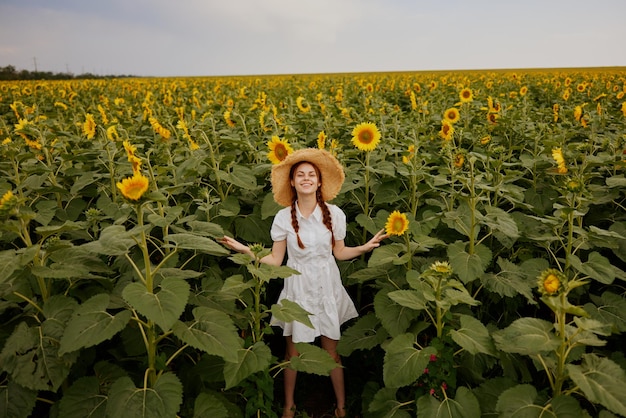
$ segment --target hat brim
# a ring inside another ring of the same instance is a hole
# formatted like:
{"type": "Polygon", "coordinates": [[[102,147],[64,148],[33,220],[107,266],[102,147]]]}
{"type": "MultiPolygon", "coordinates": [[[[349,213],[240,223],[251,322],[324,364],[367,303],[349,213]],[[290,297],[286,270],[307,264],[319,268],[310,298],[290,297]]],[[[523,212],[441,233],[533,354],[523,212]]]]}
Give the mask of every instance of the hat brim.
{"type": "Polygon", "coordinates": [[[337,196],[341,189],[345,176],[342,165],[339,162],[331,153],[325,150],[313,148],[308,148],[293,152],[278,164],[273,166],[271,172],[271,180],[274,199],[277,203],[283,206],[290,206],[294,198],[290,176],[291,167],[296,163],[305,161],[315,165],[320,170],[322,187],[321,188],[322,196],[325,201],[329,201],[333,199],[337,196]]]}

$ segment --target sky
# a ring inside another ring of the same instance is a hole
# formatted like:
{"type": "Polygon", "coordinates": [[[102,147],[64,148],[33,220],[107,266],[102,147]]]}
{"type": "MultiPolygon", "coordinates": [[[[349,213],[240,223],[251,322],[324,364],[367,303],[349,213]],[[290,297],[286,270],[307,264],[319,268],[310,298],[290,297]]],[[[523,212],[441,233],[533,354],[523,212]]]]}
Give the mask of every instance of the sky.
{"type": "Polygon", "coordinates": [[[157,76],[161,77],[407,71],[593,67],[626,66],[624,19],[626,0],[445,0],[65,0],[0,0],[0,67],[11,65],[18,70],[65,72],[77,74],[157,76]]]}

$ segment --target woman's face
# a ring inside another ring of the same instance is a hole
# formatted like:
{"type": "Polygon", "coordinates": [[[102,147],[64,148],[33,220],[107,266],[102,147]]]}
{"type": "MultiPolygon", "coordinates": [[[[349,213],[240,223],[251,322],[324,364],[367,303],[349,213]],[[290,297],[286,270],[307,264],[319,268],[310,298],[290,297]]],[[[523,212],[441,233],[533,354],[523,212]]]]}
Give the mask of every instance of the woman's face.
{"type": "Polygon", "coordinates": [[[305,162],[300,164],[294,169],[291,181],[291,185],[295,188],[298,197],[308,195],[315,195],[316,191],[322,184],[315,166],[307,162],[305,162]]]}

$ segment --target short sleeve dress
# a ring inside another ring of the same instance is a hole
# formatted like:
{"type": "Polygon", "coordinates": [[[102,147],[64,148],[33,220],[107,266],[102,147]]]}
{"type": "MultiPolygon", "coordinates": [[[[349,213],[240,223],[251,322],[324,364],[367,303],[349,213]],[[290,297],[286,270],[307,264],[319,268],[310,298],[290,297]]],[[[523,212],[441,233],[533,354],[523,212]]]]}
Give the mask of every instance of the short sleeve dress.
{"type": "MultiPolygon", "coordinates": [[[[339,270],[332,251],[330,232],[324,224],[321,209],[318,205],[308,218],[303,217],[296,204],[296,214],[298,221],[300,238],[304,245],[304,249],[299,248],[295,232],[292,226],[290,207],[283,208],[275,216],[271,230],[271,236],[274,241],[287,240],[287,265],[301,273],[284,279],[284,287],[279,295],[278,302],[285,299],[295,302],[311,314],[309,317],[315,329],[296,321],[286,323],[272,316],[270,324],[283,328],[283,335],[292,337],[293,342],[312,342],[320,335],[336,340],[340,339],[340,328],[343,323],[358,316],[355,306],[342,283],[339,270]]],[[[330,210],[335,240],[344,240],[346,235],[346,218],[344,213],[337,205],[327,204],[330,210]]]]}

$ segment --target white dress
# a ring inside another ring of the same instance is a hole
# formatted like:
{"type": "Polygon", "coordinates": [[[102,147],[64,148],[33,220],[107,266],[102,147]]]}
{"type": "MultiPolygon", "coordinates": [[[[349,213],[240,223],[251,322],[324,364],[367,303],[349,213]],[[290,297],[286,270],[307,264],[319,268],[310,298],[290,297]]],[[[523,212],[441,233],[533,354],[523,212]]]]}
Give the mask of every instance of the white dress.
{"type": "MultiPolygon", "coordinates": [[[[281,326],[284,336],[292,336],[293,342],[312,342],[320,335],[336,340],[340,339],[340,326],[347,321],[358,316],[355,306],[342,283],[339,270],[331,248],[331,233],[324,224],[322,211],[318,205],[308,218],[303,217],[296,203],[296,209],[299,228],[299,235],[305,248],[299,248],[295,232],[291,222],[291,208],[287,207],[280,210],[275,216],[271,230],[271,236],[274,241],[287,240],[287,265],[301,273],[284,279],[284,287],[279,295],[278,302],[285,299],[295,302],[311,314],[309,317],[315,329],[296,321],[286,323],[273,317],[269,324],[281,326]]],[[[346,235],[346,218],[344,213],[337,205],[327,204],[330,210],[335,240],[344,240],[346,235]]]]}

